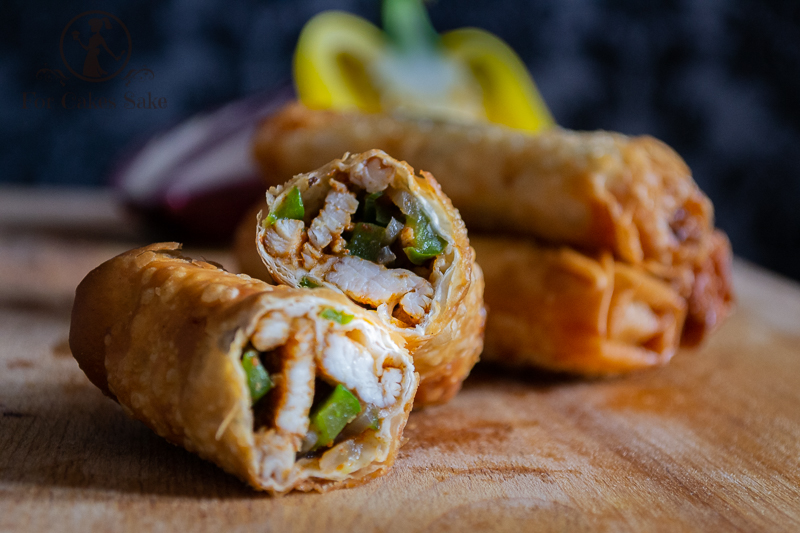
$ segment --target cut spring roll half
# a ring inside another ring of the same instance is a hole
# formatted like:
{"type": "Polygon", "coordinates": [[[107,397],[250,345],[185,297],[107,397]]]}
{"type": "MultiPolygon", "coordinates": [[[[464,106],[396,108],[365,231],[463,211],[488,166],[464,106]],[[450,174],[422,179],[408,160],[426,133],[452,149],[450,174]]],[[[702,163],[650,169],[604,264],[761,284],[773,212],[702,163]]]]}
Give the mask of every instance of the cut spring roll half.
{"type": "Polygon", "coordinates": [[[271,188],[266,195],[266,209],[258,218],[256,239],[258,251],[270,275],[276,282],[296,287],[325,287],[342,293],[374,314],[386,326],[403,337],[420,375],[420,386],[415,402],[417,406],[448,401],[456,392],[481,353],[485,317],[482,275],[468,241],[466,229],[459,215],[430,174],[423,172],[421,177],[415,176],[412,168],[378,149],[332,161],[318,170],[296,176],[283,185],[271,188]]]}
{"type": "Polygon", "coordinates": [[[382,114],[310,110],[294,102],[265,121],[254,139],[254,152],[271,186],[305,170],[320,165],[344,152],[379,148],[416,167],[433,173],[472,231],[496,231],[539,238],[555,243],[574,245],[590,251],[613,250],[615,257],[634,265],[650,259],[664,265],[677,265],[693,259],[702,239],[713,230],[713,205],[694,182],[684,161],[671,148],[651,137],[631,137],[603,131],[581,132],[556,129],[533,135],[493,124],[464,124],[408,119],[382,114]]]}
{"type": "Polygon", "coordinates": [[[565,247],[547,247],[528,241],[513,239],[492,239],[473,235],[472,242],[485,274],[486,286],[486,302],[491,311],[488,318],[483,359],[507,366],[532,366],[590,376],[613,375],[667,363],[678,348],[687,307],[686,302],[669,284],[651,275],[644,269],[614,261],[609,252],[594,258],[565,247]]]}
{"type": "Polygon", "coordinates": [[[70,332],[70,349],[89,379],[128,412],[166,439],[213,462],[260,490],[281,494],[293,489],[322,491],[356,485],[386,472],[396,456],[418,381],[411,359],[400,340],[368,313],[332,290],[308,291],[271,286],[247,276],[231,274],[211,264],[182,257],[177,243],[162,243],[130,251],[104,263],[86,276],[77,289],[70,332]]]}

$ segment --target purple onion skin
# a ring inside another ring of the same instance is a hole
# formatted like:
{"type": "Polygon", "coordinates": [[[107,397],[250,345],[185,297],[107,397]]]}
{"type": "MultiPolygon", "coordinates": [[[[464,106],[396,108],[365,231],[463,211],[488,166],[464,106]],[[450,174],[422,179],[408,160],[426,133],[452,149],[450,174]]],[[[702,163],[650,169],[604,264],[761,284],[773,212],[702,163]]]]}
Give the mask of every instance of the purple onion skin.
{"type": "MultiPolygon", "coordinates": [[[[236,229],[249,210],[258,202],[263,200],[266,189],[261,179],[249,182],[222,186],[218,189],[204,191],[188,197],[180,204],[173,203],[148,206],[126,204],[126,208],[140,219],[149,239],[155,241],[176,241],[194,245],[226,246],[230,244],[236,229]]],[[[254,229],[257,221],[253,219],[254,229]]]]}
{"type": "Polygon", "coordinates": [[[259,123],[295,97],[291,85],[285,84],[277,90],[255,95],[223,106],[213,111],[193,116],[161,133],[120,159],[110,181],[126,208],[142,221],[151,238],[158,240],[175,240],[196,244],[216,245],[229,243],[243,215],[264,196],[266,189],[252,155],[251,138],[259,123]]]}

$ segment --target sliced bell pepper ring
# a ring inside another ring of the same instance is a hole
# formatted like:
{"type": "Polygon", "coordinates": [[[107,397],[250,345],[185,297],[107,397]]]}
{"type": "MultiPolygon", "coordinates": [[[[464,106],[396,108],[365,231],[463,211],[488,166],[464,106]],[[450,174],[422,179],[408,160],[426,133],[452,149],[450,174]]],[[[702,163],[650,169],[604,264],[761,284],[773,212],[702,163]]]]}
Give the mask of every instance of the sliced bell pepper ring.
{"type": "Polygon", "coordinates": [[[361,17],[338,11],[326,11],[315,16],[303,27],[295,52],[293,65],[295,83],[300,100],[310,109],[357,109],[367,112],[380,112],[380,96],[370,81],[366,66],[377,60],[386,44],[385,37],[380,29],[361,17]]]}
{"type": "Polygon", "coordinates": [[[444,34],[441,41],[449,56],[464,62],[468,65],[473,75],[480,85],[483,93],[483,105],[489,121],[532,132],[548,129],[555,125],[553,118],[524,64],[512,49],[503,41],[489,32],[475,28],[461,28],[444,34]]]}
{"type": "Polygon", "coordinates": [[[355,109],[366,112],[407,111],[418,114],[473,120],[486,120],[531,132],[541,131],[554,125],[553,119],[523,63],[510,47],[491,33],[473,28],[458,29],[439,36],[433,28],[421,0],[383,0],[383,31],[361,18],[343,12],[324,12],[311,19],[301,33],[294,57],[294,76],[300,100],[310,108],[355,109]],[[418,83],[424,76],[426,83],[418,83]]]}

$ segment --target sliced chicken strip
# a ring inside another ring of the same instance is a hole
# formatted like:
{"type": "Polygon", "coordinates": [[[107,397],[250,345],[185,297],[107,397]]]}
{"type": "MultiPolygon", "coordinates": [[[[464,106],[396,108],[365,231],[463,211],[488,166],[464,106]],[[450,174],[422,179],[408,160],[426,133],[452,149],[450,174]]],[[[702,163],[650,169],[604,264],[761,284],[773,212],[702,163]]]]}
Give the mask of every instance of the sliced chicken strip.
{"type": "Polygon", "coordinates": [[[286,343],[290,335],[290,326],[286,321],[276,319],[281,315],[270,313],[260,320],[251,340],[252,343],[257,350],[264,352],[274,349],[286,343]]]}
{"type": "Polygon", "coordinates": [[[372,193],[384,190],[389,184],[394,174],[394,169],[390,167],[383,165],[377,157],[367,160],[366,164],[362,163],[354,167],[351,172],[350,178],[353,183],[365,189],[368,193],[372,193]]]}
{"type": "Polygon", "coordinates": [[[283,219],[279,219],[265,232],[264,244],[267,249],[273,254],[279,257],[284,257],[293,258],[299,254],[300,248],[303,243],[303,231],[305,228],[303,220],[283,219]]]}
{"type": "Polygon", "coordinates": [[[325,277],[326,281],[335,285],[348,296],[358,302],[376,307],[387,302],[399,302],[404,312],[418,323],[422,320],[424,314],[430,306],[433,293],[432,285],[428,281],[405,269],[391,269],[354,256],[346,256],[337,261],[325,277]]]}
{"type": "Polygon", "coordinates": [[[369,353],[364,346],[345,336],[330,335],[327,339],[322,358],[321,372],[351,390],[356,391],[358,395],[363,401],[383,408],[395,402],[401,391],[402,372],[394,368],[376,368],[376,360],[369,353]]]}
{"type": "Polygon", "coordinates": [[[330,182],[331,188],[326,197],[324,207],[313,221],[308,231],[308,237],[311,244],[320,250],[330,244],[334,237],[340,234],[350,222],[350,218],[357,210],[358,202],[354,194],[349,192],[346,186],[332,178],[330,182]]]}

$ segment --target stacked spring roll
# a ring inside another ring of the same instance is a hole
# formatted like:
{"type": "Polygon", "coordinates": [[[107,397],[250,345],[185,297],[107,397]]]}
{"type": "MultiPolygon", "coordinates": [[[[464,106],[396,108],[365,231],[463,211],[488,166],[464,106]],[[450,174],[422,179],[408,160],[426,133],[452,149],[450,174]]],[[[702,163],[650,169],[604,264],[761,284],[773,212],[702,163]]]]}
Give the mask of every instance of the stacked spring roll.
{"type": "Polygon", "coordinates": [[[178,243],[162,243],[131,251],[111,259],[87,275],[77,289],[70,332],[70,346],[82,369],[96,386],[164,438],[218,464],[256,488],[279,494],[293,489],[325,491],[337,487],[356,485],[384,473],[394,461],[418,382],[410,356],[399,339],[370,314],[331,290],[308,291],[271,286],[243,275],[234,275],[206,262],[193,261],[180,255],[178,243]]]}
{"type": "Polygon", "coordinates": [[[458,390],[482,351],[485,316],[483,301],[483,277],[468,241],[466,229],[459,215],[431,175],[415,176],[413,169],[377,149],[333,161],[312,172],[301,174],[267,192],[265,210],[258,218],[256,241],[258,251],[269,274],[275,282],[295,287],[324,287],[342,293],[358,304],[372,311],[381,323],[404,339],[421,379],[415,402],[417,406],[448,401],[458,390]]]}
{"type": "MultiPolygon", "coordinates": [[[[731,250],[725,234],[713,228],[713,206],[696,185],[687,166],[672,149],[651,137],[631,137],[605,132],[574,132],[558,129],[533,136],[496,125],[471,125],[406,119],[383,115],[311,110],[292,103],[263,124],[255,139],[255,153],[270,184],[280,183],[288,177],[346,151],[380,148],[419,168],[433,172],[474,234],[506,237],[504,248],[518,250],[511,256],[522,262],[534,248],[542,258],[565,246],[603,270],[607,255],[615,262],[614,271],[625,271],[639,279],[659,283],[684,301],[685,311],[673,310],[679,334],[668,336],[671,343],[668,347],[653,339],[638,339],[635,345],[652,353],[627,369],[667,362],[679,345],[694,346],[723,321],[732,304],[730,272],[731,250]]],[[[478,258],[486,273],[486,296],[490,309],[484,358],[508,362],[512,359],[494,331],[502,330],[495,316],[515,314],[518,328],[528,330],[527,337],[517,337],[532,364],[560,370],[565,368],[552,331],[526,327],[535,322],[535,311],[510,313],[519,306],[513,299],[496,297],[509,284],[503,275],[493,276],[506,268],[495,268],[496,249],[483,253],[478,246],[478,258]]],[[[577,373],[606,374],[622,372],[620,365],[589,364],[591,360],[609,361],[608,352],[603,353],[588,342],[573,350],[583,351],[568,368],[577,373]]],[[[523,293],[558,299],[562,293],[539,291],[534,286],[541,272],[534,270],[518,283],[528,280],[532,287],[516,286],[523,293]]],[[[614,348],[624,360],[623,343],[632,348],[635,344],[625,341],[614,348]]],[[[565,263],[545,261],[548,268],[558,271],[565,263]]],[[[529,298],[527,310],[537,308],[543,302],[529,298]]],[[[655,300],[636,307],[657,306],[655,300]]],[[[610,298],[612,305],[625,299],[610,298]]],[[[611,315],[622,312],[612,308],[611,315]]]]}

